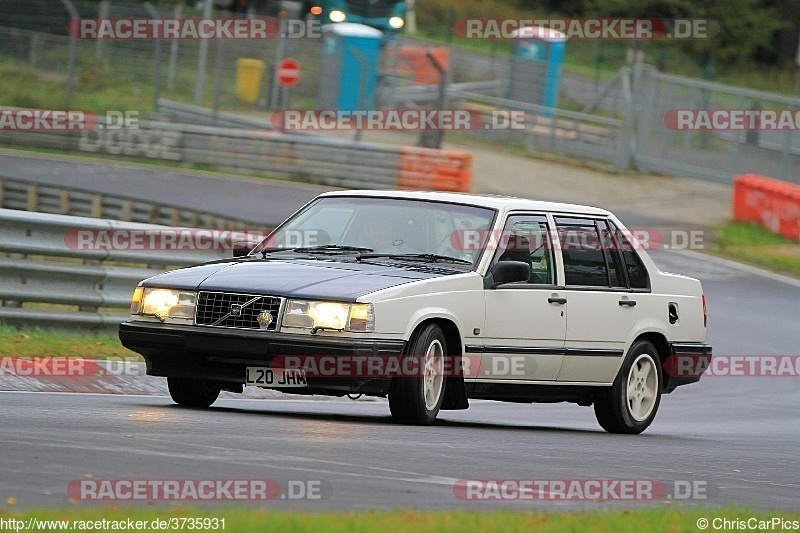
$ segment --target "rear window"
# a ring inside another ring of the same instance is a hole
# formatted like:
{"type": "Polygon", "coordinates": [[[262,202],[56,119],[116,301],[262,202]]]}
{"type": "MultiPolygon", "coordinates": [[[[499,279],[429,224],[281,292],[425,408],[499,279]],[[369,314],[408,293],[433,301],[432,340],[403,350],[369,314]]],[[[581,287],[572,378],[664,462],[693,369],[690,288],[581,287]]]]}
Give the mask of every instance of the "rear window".
{"type": "Polygon", "coordinates": [[[610,287],[609,274],[600,234],[594,220],[556,217],[556,222],[563,259],[566,285],[610,287]]]}

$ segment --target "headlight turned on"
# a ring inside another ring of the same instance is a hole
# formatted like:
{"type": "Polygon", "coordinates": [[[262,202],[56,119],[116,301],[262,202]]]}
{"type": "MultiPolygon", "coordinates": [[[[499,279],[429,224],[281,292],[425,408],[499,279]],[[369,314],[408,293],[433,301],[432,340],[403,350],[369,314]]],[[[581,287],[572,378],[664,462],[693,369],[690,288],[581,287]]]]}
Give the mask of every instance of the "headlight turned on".
{"type": "Polygon", "coordinates": [[[403,18],[398,16],[394,16],[390,18],[388,22],[390,27],[394,29],[399,29],[403,27],[405,22],[403,18]]]}
{"type": "Polygon", "coordinates": [[[146,288],[138,287],[134,293],[131,309],[131,314],[156,317],[162,321],[170,319],[175,319],[182,322],[194,319],[196,303],[196,292],[159,288],[146,288]],[[136,302],[138,296],[140,303],[136,302]]]}
{"type": "Polygon", "coordinates": [[[343,12],[339,10],[334,10],[329,13],[329,18],[332,22],[337,23],[344,22],[346,19],[346,14],[343,12]]]}
{"type": "Polygon", "coordinates": [[[281,327],[310,329],[314,333],[319,330],[329,329],[341,331],[360,332],[374,332],[374,317],[372,304],[358,303],[346,303],[322,301],[288,300],[281,327]]]}

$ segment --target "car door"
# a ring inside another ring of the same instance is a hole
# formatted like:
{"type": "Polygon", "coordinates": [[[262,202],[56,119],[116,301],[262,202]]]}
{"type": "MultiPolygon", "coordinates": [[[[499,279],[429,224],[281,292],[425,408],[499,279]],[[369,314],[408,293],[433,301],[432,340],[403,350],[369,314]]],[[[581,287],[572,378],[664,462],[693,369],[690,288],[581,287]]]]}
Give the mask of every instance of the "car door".
{"type": "Polygon", "coordinates": [[[564,361],[557,381],[569,382],[600,382],[607,383],[613,381],[623,358],[626,344],[637,322],[642,315],[641,294],[631,288],[618,241],[608,222],[602,219],[556,216],[555,220],[564,270],[564,279],[569,310],[567,321],[564,361]]]}
{"type": "Polygon", "coordinates": [[[477,381],[553,381],[557,378],[563,358],[563,349],[567,324],[563,290],[558,290],[551,230],[545,214],[513,214],[508,217],[501,237],[496,240],[497,244],[492,266],[500,261],[523,261],[532,266],[531,275],[526,282],[510,283],[484,290],[486,318],[482,346],[482,367],[477,381]]]}

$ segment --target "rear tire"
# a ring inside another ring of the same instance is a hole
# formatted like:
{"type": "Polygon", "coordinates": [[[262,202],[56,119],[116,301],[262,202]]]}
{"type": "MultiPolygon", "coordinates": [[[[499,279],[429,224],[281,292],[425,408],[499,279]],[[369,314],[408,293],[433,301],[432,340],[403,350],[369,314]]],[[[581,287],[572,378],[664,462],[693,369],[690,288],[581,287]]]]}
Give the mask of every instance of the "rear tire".
{"type": "Polygon", "coordinates": [[[413,337],[406,358],[418,358],[417,364],[413,368],[420,369],[422,376],[399,376],[394,378],[389,394],[389,404],[392,417],[396,422],[413,425],[430,425],[435,421],[441,406],[444,395],[446,381],[445,372],[445,363],[447,355],[447,346],[444,334],[439,324],[431,323],[426,326],[413,337]]]}
{"type": "Polygon", "coordinates": [[[178,378],[168,377],[167,379],[170,395],[174,402],[183,407],[202,408],[206,408],[212,405],[217,399],[222,388],[217,384],[204,380],[178,378]]]}
{"type": "Polygon", "coordinates": [[[623,434],[638,434],[644,431],[652,422],[656,415],[660,402],[663,383],[663,377],[660,359],[657,351],[653,344],[645,340],[639,340],[632,345],[624,363],[611,388],[605,392],[593,404],[598,423],[608,432],[623,434]]]}

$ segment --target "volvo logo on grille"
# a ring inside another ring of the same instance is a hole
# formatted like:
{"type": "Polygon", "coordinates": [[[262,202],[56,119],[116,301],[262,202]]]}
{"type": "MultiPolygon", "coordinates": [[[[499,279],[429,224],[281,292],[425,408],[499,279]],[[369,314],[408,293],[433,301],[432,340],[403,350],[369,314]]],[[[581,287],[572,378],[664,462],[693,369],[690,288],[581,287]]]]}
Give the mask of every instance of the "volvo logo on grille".
{"type": "Polygon", "coordinates": [[[261,311],[257,317],[257,321],[261,329],[267,329],[272,322],[273,318],[272,314],[267,311],[261,311]]]}
{"type": "Polygon", "coordinates": [[[239,304],[232,304],[230,310],[230,315],[233,316],[241,316],[242,312],[243,305],[239,304]]]}

